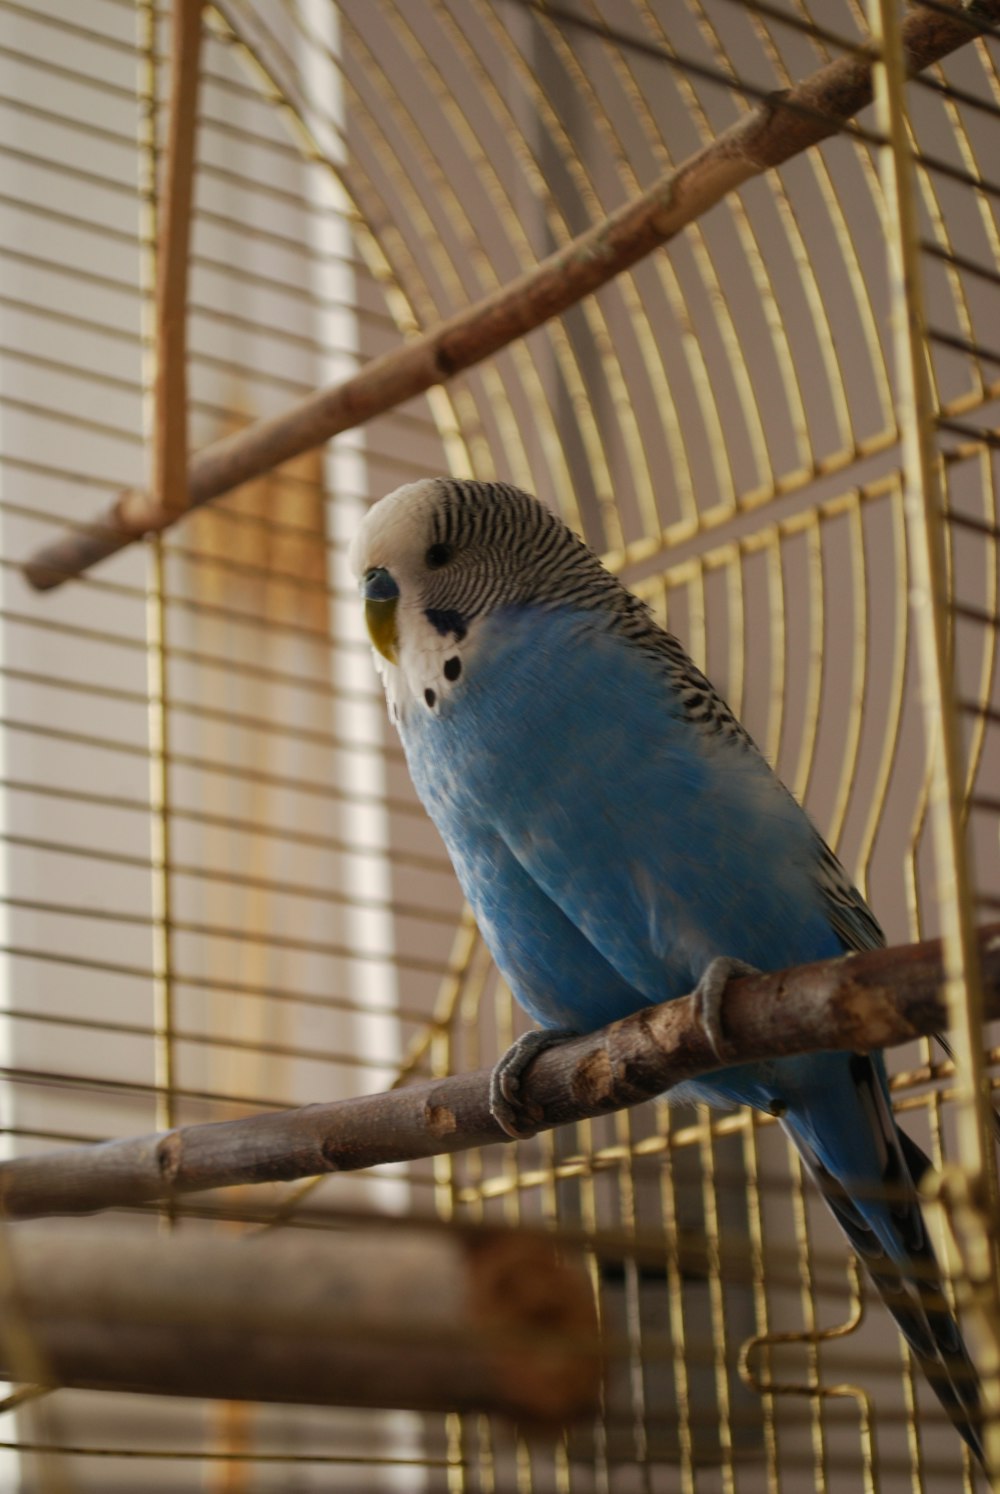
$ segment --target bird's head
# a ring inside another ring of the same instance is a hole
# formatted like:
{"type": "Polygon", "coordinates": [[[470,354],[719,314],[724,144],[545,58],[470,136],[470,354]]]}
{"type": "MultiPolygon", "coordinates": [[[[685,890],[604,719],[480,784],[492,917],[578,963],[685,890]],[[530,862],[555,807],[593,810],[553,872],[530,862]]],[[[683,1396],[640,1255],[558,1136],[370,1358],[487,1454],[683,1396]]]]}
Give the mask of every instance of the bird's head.
{"type": "Polygon", "coordinates": [[[553,513],[534,497],[508,484],[437,478],[404,485],[376,503],[368,513],[352,543],[349,560],[364,596],[367,626],[374,646],[390,663],[398,660],[401,633],[415,617],[461,642],[477,620],[502,607],[514,604],[558,605],[569,585],[577,592],[586,578],[595,594],[619,587],[593,554],[553,513]]]}

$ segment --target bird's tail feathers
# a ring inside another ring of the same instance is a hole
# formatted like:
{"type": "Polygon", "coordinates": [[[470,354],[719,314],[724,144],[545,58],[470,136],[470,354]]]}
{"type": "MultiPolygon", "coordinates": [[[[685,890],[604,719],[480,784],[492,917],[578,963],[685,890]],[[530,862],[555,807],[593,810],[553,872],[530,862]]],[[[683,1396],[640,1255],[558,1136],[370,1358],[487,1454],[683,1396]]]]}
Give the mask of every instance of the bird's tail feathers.
{"type": "Polygon", "coordinates": [[[943,1291],[940,1272],[920,1208],[915,1183],[931,1165],[919,1147],[897,1130],[879,1076],[872,1063],[866,1109],[870,1117],[879,1119],[879,1145],[886,1162],[877,1197],[867,1197],[854,1179],[838,1176],[817,1154],[805,1127],[797,1126],[793,1108],[782,1121],[830,1210],[862,1262],[948,1416],[981,1465],[985,1466],[981,1433],[982,1411],[979,1380],[943,1291]]]}

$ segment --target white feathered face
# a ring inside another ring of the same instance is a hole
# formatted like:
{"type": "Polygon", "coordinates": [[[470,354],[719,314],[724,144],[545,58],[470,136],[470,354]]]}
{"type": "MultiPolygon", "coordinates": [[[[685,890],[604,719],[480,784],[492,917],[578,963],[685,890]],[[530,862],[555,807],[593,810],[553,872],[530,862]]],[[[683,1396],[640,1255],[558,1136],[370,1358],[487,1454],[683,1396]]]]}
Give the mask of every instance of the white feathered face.
{"type": "Polygon", "coordinates": [[[492,612],[511,604],[557,606],[571,602],[592,606],[622,594],[616,582],[581,541],[538,500],[510,485],[436,478],[403,486],[376,503],[366,516],[351,547],[349,559],[365,600],[366,620],[392,707],[401,705],[409,694],[433,711],[461,675],[481,622],[492,612]]]}
{"type": "MultiPolygon", "coordinates": [[[[414,701],[434,712],[463,673],[464,659],[479,622],[501,586],[502,573],[511,569],[502,563],[516,518],[505,496],[517,490],[496,488],[491,495],[485,485],[430,479],[403,486],[372,506],[351,546],[349,561],[362,589],[367,625],[394,716],[414,701]]],[[[518,493],[518,498],[544,512],[536,501],[518,493]]]]}
{"type": "Polygon", "coordinates": [[[419,610],[428,576],[449,556],[446,548],[435,546],[433,517],[437,501],[437,484],[432,480],[405,485],[373,505],[358,531],[349,551],[349,564],[359,582],[365,603],[366,623],[374,647],[389,663],[398,664],[400,621],[416,606],[419,610]]]}

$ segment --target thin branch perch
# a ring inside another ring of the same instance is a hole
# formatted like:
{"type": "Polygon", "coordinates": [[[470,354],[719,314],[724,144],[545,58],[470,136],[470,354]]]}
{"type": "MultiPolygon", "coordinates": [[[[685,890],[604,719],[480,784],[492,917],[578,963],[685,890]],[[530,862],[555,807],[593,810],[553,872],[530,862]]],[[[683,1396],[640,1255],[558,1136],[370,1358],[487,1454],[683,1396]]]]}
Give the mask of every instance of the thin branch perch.
{"type": "MultiPolygon", "coordinates": [[[[386,1222],[360,1229],[247,1240],[196,1233],[153,1238],[149,1231],[31,1224],[8,1229],[13,1285],[50,1383],[84,1388],[217,1398],[440,1411],[489,1409],[537,1422],[558,1423],[596,1413],[602,1371],[593,1293],[585,1267],[537,1233],[499,1230],[468,1231],[386,1222]]],[[[13,1367],[0,1359],[0,1375],[13,1367]]]]}
{"type": "MultiPolygon", "coordinates": [[[[862,51],[839,57],[793,88],[776,94],[751,110],[707,146],[658,179],[651,188],[504,287],[422,335],[365,365],[347,381],[314,393],[280,415],[255,424],[204,449],[191,460],[188,476],[188,504],[197,507],[348,429],[356,427],[468,369],[563,312],[666,243],[735,188],[831,136],[872,100],[871,58],[862,51]]],[[[37,590],[52,589],[148,533],[164,531],[178,516],[156,496],[131,489],[119,495],[96,520],[39,549],[24,565],[24,575],[37,590]]],[[[903,24],[908,70],[917,73],[969,41],[979,26],[1000,23],[1000,0],[976,0],[975,5],[916,7],[903,24]]]]}
{"type": "MultiPolygon", "coordinates": [[[[90,1212],[236,1184],[292,1180],[469,1149],[507,1140],[488,1110],[489,1071],[482,1070],[383,1093],[70,1149],[0,1164],[0,1208],[10,1218],[90,1212]]],[[[734,1062],[828,1049],[860,1051],[898,1044],[945,1029],[940,941],[930,941],[734,980],[726,991],[723,1018],[734,1062]]],[[[642,1010],[603,1029],[540,1054],[525,1077],[524,1096],[540,1130],[630,1107],[721,1066],[700,1027],[690,996],[642,1010]]],[[[1000,923],[979,931],[987,1015],[1000,1017],[1000,923]]]]}
{"type": "Polygon", "coordinates": [[[156,307],[156,372],[152,491],[161,510],[178,518],[187,508],[188,443],[187,438],[187,309],[197,109],[200,69],[203,0],[174,0],[172,11],[171,78],[169,125],[163,175],[162,210],[158,233],[156,307]]]}

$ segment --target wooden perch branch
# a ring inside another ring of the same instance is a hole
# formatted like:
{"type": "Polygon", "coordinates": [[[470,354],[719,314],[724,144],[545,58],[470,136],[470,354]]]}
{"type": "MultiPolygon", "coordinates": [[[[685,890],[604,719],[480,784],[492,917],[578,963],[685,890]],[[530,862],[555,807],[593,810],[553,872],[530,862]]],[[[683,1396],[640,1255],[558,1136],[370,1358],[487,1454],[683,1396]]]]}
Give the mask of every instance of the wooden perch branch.
{"type": "Polygon", "coordinates": [[[187,308],[196,125],[202,34],[203,0],[174,0],[172,18],[171,79],[169,126],[163,175],[162,210],[158,233],[156,315],[156,374],[152,498],[162,512],[178,518],[187,508],[188,445],[187,440],[187,308]]]}
{"type": "MultiPolygon", "coordinates": [[[[316,392],[274,418],[257,423],[204,449],[191,460],[188,477],[188,503],[196,507],[353,427],[391,409],[466,370],[568,309],[665,243],[737,187],[830,136],[872,100],[871,58],[862,53],[841,56],[790,90],[774,94],[642,194],[501,289],[434,328],[369,363],[343,383],[316,392]]],[[[152,495],[132,490],[121,493],[95,521],[43,547],[24,564],[24,576],[39,591],[53,588],[148,533],[165,530],[178,516],[152,495]]],[[[1000,22],[1000,0],[976,0],[975,5],[916,7],[903,24],[908,70],[917,73],[974,37],[978,26],[1000,22]]]]}
{"type": "MultiPolygon", "coordinates": [[[[469,1149],[507,1140],[489,1112],[489,1071],[482,1070],[388,1092],[55,1152],[0,1164],[0,1210],[10,1218],[88,1212],[236,1184],[290,1180],[469,1149]]],[[[943,979],[939,942],[932,942],[871,952],[733,981],[725,994],[724,1025],[735,1062],[824,1049],[859,1051],[897,1044],[945,1029],[946,1011],[940,992],[943,979]]],[[[644,1009],[621,1021],[540,1054],[526,1077],[524,1095],[540,1130],[633,1106],[676,1084],[720,1068],[688,997],[644,1009]]],[[[1000,1016],[1000,923],[979,931],[987,1016],[1000,1016]]]]}
{"type": "MultiPolygon", "coordinates": [[[[601,1374],[594,1296],[582,1261],[567,1261],[550,1240],[528,1232],[443,1230],[384,1222],[377,1227],[247,1240],[200,1234],[151,1237],[150,1232],[29,1224],[8,1229],[14,1290],[51,1383],[65,1386],[216,1398],[432,1410],[490,1410],[537,1422],[559,1423],[596,1413],[601,1374]]],[[[15,1367],[0,1362],[0,1375],[15,1367]]]]}

